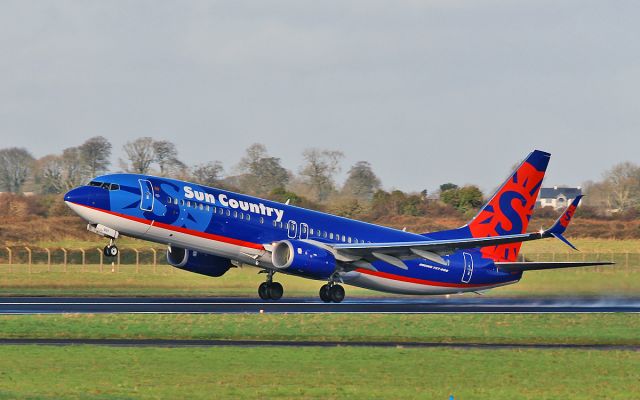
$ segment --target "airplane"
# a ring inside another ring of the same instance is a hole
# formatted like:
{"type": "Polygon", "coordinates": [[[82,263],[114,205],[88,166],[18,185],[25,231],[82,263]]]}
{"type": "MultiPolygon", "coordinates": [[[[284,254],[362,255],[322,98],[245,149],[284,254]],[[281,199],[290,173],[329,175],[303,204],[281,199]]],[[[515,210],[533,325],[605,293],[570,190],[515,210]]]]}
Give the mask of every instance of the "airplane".
{"type": "Polygon", "coordinates": [[[212,277],[223,276],[232,266],[251,265],[266,273],[266,279],[258,286],[258,296],[264,300],[279,300],[283,295],[283,286],[272,279],[277,272],[325,282],[318,291],[321,301],[339,303],[345,298],[344,284],[389,293],[417,295],[436,295],[483,291],[518,282],[525,271],[613,264],[608,262],[535,262],[517,261],[522,242],[554,237],[576,249],[563,235],[583,196],[577,196],[550,229],[527,233],[527,228],[550,158],[550,153],[535,150],[526,158],[469,223],[459,228],[420,234],[373,224],[189,182],[157,176],[122,173],[99,176],[65,194],[64,201],[76,213],[88,222],[87,229],[110,240],[104,248],[105,256],[114,257],[118,255],[117,239],[122,235],[167,245],[166,261],[174,267],[212,277]]]}

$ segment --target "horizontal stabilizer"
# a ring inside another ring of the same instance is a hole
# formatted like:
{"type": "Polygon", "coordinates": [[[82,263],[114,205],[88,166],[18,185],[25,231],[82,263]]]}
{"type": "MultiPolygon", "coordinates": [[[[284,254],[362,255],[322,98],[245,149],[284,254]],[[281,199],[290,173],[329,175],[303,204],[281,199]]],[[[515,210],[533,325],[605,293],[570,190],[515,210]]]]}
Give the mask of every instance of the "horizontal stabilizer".
{"type": "Polygon", "coordinates": [[[559,269],[560,268],[585,267],[604,265],[612,265],[616,263],[611,262],[598,261],[594,262],[496,262],[495,265],[501,270],[507,272],[518,272],[534,270],[559,269]]]}

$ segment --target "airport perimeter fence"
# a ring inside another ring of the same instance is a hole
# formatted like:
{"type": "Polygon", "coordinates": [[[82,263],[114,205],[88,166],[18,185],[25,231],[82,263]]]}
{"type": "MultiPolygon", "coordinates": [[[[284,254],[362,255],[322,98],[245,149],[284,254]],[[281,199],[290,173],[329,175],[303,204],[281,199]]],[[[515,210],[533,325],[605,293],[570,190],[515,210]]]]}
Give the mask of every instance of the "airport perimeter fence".
{"type": "MultiPolygon", "coordinates": [[[[47,272],[109,272],[156,273],[161,274],[174,273],[176,269],[167,264],[166,257],[166,248],[152,247],[120,247],[118,256],[114,258],[103,256],[103,248],[47,248],[31,246],[9,246],[0,248],[0,273],[15,272],[26,272],[30,273],[47,272]]],[[[578,269],[586,273],[596,271],[631,271],[640,266],[640,251],[632,252],[611,252],[549,252],[525,253],[520,255],[520,261],[560,262],[565,261],[610,261],[615,262],[616,266],[601,266],[578,269]]]]}
{"type": "Polygon", "coordinates": [[[175,269],[166,262],[166,248],[147,247],[143,248],[138,248],[119,247],[119,254],[115,257],[108,257],[103,254],[103,248],[53,248],[25,246],[7,246],[0,248],[0,272],[11,272],[26,271],[30,273],[41,272],[127,272],[131,270],[138,273],[144,270],[150,270],[154,273],[172,273],[175,269]]]}

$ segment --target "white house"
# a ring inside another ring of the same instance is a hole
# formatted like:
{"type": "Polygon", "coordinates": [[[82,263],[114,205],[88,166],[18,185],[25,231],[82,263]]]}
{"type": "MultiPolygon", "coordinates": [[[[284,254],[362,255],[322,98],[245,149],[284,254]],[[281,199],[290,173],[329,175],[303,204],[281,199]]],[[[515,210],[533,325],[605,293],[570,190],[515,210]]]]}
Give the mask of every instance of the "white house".
{"type": "Polygon", "coordinates": [[[566,208],[576,197],[582,194],[582,189],[580,186],[576,187],[565,187],[553,186],[555,187],[541,188],[538,201],[537,200],[536,207],[552,207],[557,210],[566,208]]]}

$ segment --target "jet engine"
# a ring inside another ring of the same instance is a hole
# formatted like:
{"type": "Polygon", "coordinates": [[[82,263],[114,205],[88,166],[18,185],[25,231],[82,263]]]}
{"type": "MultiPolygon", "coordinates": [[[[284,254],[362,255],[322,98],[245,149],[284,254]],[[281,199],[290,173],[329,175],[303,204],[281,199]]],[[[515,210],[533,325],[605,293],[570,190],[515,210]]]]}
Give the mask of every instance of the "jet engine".
{"type": "Polygon", "coordinates": [[[336,266],[336,260],[333,254],[327,250],[306,242],[297,240],[287,240],[278,242],[274,246],[272,252],[272,263],[274,267],[280,270],[286,270],[317,279],[326,279],[334,273],[336,266]]]}
{"type": "Polygon", "coordinates": [[[170,246],[167,250],[166,258],[169,264],[177,268],[196,273],[213,277],[220,277],[226,273],[232,265],[229,259],[174,246],[170,246]]]}

